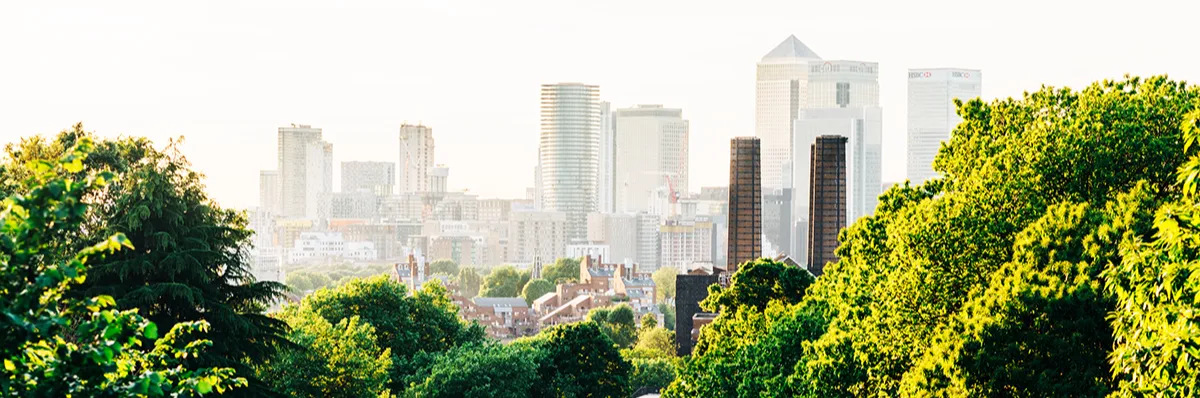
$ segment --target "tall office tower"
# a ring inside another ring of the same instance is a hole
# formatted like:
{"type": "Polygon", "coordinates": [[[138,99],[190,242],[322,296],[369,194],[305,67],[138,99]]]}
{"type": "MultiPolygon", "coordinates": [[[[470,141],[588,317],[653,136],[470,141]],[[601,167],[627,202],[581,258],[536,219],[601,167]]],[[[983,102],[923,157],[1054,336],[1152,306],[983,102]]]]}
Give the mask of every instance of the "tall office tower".
{"type": "Polygon", "coordinates": [[[794,191],[792,188],[780,188],[772,191],[763,193],[763,203],[762,213],[764,238],[770,247],[764,247],[764,255],[771,256],[785,253],[789,254],[794,253],[792,246],[792,209],[795,199],[792,195],[794,191]]]}
{"type": "Polygon", "coordinates": [[[573,243],[586,241],[586,215],[597,210],[596,193],[599,170],[600,106],[598,86],[576,83],[542,84],[541,91],[541,127],[539,152],[542,181],[542,210],[560,212],[566,215],[568,242],[573,243]]]}
{"type": "Polygon", "coordinates": [[[659,226],[661,222],[660,216],[643,212],[636,215],[637,223],[636,248],[636,256],[635,260],[638,264],[640,269],[653,272],[659,268],[659,262],[661,253],[659,235],[659,226]]]}
{"type": "Polygon", "coordinates": [[[280,190],[280,173],[276,170],[262,170],[260,173],[260,197],[259,212],[264,214],[268,217],[278,217],[281,213],[281,202],[282,198],[280,190]]]}
{"type": "Polygon", "coordinates": [[[542,198],[543,186],[541,160],[541,152],[539,147],[538,156],[538,160],[534,168],[534,186],[532,189],[532,194],[530,198],[533,201],[534,209],[540,211],[543,207],[542,198]]]}
{"type": "Polygon", "coordinates": [[[333,191],[332,179],[333,173],[332,150],[332,144],[322,141],[310,143],[306,146],[306,160],[305,217],[320,220],[328,220],[331,215],[331,198],[333,191]]]}
{"type": "Polygon", "coordinates": [[[616,151],[615,119],[609,102],[600,102],[600,121],[599,168],[597,194],[597,211],[604,213],[611,213],[615,211],[614,199],[615,191],[615,173],[616,151]]]}
{"type": "Polygon", "coordinates": [[[824,135],[816,138],[816,142],[811,147],[811,172],[810,176],[812,191],[810,198],[808,268],[814,275],[820,276],[826,263],[838,261],[835,251],[838,245],[837,237],[840,230],[846,225],[847,189],[846,185],[847,177],[846,136],[824,135]]]}
{"type": "Polygon", "coordinates": [[[289,127],[279,127],[278,132],[278,168],[280,185],[280,216],[290,218],[317,217],[309,211],[318,207],[315,202],[310,204],[325,188],[324,183],[320,178],[324,173],[323,153],[325,144],[322,140],[322,130],[308,125],[293,125],[289,127]]]}
{"type": "Polygon", "coordinates": [[[951,131],[962,119],[957,113],[954,99],[960,99],[964,101],[981,96],[982,78],[981,71],[970,69],[933,68],[931,69],[910,69],[908,73],[908,133],[907,174],[912,183],[919,184],[939,175],[932,168],[934,158],[940,147],[940,142],[949,140],[951,131]]]}
{"type": "Polygon", "coordinates": [[[406,123],[401,125],[399,132],[399,154],[398,173],[399,181],[398,185],[400,194],[423,192],[430,191],[430,170],[435,167],[435,147],[433,134],[431,128],[423,125],[411,125],[406,123]]]}
{"type": "Polygon", "coordinates": [[[395,164],[390,162],[364,161],[350,161],[341,163],[341,193],[368,192],[377,195],[391,195],[396,180],[395,171],[395,164]]]}
{"type": "Polygon", "coordinates": [[[757,65],[756,92],[756,116],[755,135],[761,140],[762,150],[762,175],[761,182],[768,192],[776,188],[784,188],[784,166],[792,160],[792,123],[801,108],[805,108],[807,100],[809,62],[821,59],[818,55],[802,43],[793,34],[764,56],[757,65]]]}
{"type": "Polygon", "coordinates": [[[822,60],[820,61],[810,61],[808,65],[808,87],[807,100],[802,108],[834,108],[879,107],[878,63],[849,60],[822,60]]]}
{"type": "Polygon", "coordinates": [[[665,192],[673,191],[680,196],[687,194],[689,123],[682,118],[682,109],[665,108],[661,105],[639,105],[633,108],[618,109],[615,113],[617,151],[615,160],[616,212],[640,212],[649,210],[652,195],[658,190],[665,192]]]}
{"type": "Polygon", "coordinates": [[[760,139],[755,137],[738,137],[731,140],[728,229],[728,250],[726,270],[731,273],[736,272],[739,265],[747,261],[755,260],[762,255],[762,191],[760,153],[760,139]]]}
{"type": "Polygon", "coordinates": [[[426,178],[428,182],[426,186],[425,192],[436,194],[445,194],[448,190],[448,186],[449,168],[442,165],[430,168],[426,174],[426,178]]]}

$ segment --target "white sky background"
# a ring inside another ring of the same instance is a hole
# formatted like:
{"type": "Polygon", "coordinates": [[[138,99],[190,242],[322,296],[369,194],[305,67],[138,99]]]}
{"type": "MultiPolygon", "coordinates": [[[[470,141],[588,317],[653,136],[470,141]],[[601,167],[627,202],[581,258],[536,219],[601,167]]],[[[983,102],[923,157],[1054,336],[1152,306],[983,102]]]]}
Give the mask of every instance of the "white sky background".
{"type": "Polygon", "coordinates": [[[397,160],[397,127],[403,122],[421,122],[434,128],[438,162],[451,167],[450,186],[488,197],[523,197],[536,160],[540,84],[571,80],[600,85],[602,98],[621,108],[647,102],[682,108],[691,122],[690,187],[728,184],[729,137],[754,134],[754,63],[791,33],[824,58],[879,61],[884,127],[884,182],[904,179],[907,67],[961,67],[982,69],[984,98],[1016,96],[1045,84],[1078,88],[1098,79],[1166,73],[1177,79],[1200,81],[1200,58],[1195,51],[1200,1],[1183,1],[969,1],[650,1],[646,0],[562,1],[344,1],[48,2],[4,1],[0,6],[0,142],[13,142],[24,136],[55,133],[78,121],[102,135],[145,135],[161,145],[171,137],[185,136],[184,153],[204,175],[210,194],[224,205],[242,207],[258,204],[258,170],[276,168],[277,127],[295,123],[320,127],[334,146],[335,171],[343,160],[397,160]]]}

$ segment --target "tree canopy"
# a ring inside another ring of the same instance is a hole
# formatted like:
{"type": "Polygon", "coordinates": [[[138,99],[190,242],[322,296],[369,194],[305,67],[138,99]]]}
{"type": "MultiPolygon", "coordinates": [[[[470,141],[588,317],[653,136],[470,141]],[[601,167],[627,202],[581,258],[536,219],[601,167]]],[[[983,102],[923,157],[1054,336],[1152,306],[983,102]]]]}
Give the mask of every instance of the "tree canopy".
{"type": "Polygon", "coordinates": [[[433,261],[430,265],[430,273],[444,274],[453,276],[459,274],[459,266],[453,259],[441,259],[433,261]]]}
{"type": "Polygon", "coordinates": [[[548,293],[555,292],[556,286],[550,282],[544,279],[532,279],[524,287],[521,296],[525,298],[526,302],[532,305],[533,301],[548,293]]]}
{"type": "Polygon", "coordinates": [[[82,228],[65,232],[62,239],[78,250],[120,232],[138,249],[118,251],[89,263],[89,276],[81,286],[67,293],[79,298],[103,295],[113,297],[121,310],[139,308],[147,319],[168,329],[179,323],[204,321],[210,324],[208,337],[216,343],[192,361],[203,367],[230,367],[250,380],[250,389],[239,389],[236,394],[265,395],[247,362],[261,361],[289,342],[284,339],[286,324],[262,314],[262,310],[282,297],[286,287],[280,283],[254,281],[248,251],[251,234],[244,212],[221,208],[206,195],[201,177],[178,151],[178,141],[173,141],[160,150],[145,138],[99,139],[78,125],[50,140],[35,136],[8,147],[0,187],[11,193],[26,193],[18,182],[28,174],[22,164],[58,158],[83,139],[95,142],[93,152],[80,163],[85,172],[107,172],[112,177],[105,186],[83,198],[88,212],[82,228]]]}
{"type": "Polygon", "coordinates": [[[89,275],[92,261],[101,261],[122,251],[138,250],[122,233],[113,233],[93,243],[64,239],[82,228],[91,213],[86,198],[101,191],[113,178],[112,172],[85,170],[85,160],[95,152],[91,139],[82,137],[55,158],[27,160],[18,166],[23,171],[4,170],[5,175],[21,174],[20,182],[8,181],[12,192],[22,192],[5,198],[0,205],[0,328],[0,358],[4,363],[0,375],[0,396],[184,396],[225,392],[232,387],[245,386],[245,379],[235,378],[230,368],[200,368],[188,363],[211,346],[211,341],[197,338],[209,328],[204,321],[175,323],[160,339],[157,324],[140,316],[137,309],[118,311],[113,297],[71,294],[89,275]],[[142,347],[148,341],[153,347],[142,347]]]}
{"type": "Polygon", "coordinates": [[[675,298],[677,269],[673,267],[661,267],[652,274],[652,279],[655,284],[656,301],[663,302],[668,299],[675,298]]]}
{"type": "Polygon", "coordinates": [[[482,297],[519,297],[525,284],[530,280],[530,272],[519,270],[510,265],[496,267],[484,279],[479,295],[482,297]]]}
{"type": "Polygon", "coordinates": [[[554,263],[550,264],[544,265],[542,271],[542,278],[555,284],[571,282],[576,282],[580,274],[580,264],[581,260],[578,258],[558,258],[554,263]]]}
{"type": "Polygon", "coordinates": [[[462,296],[468,298],[475,298],[479,293],[483,279],[482,277],[475,268],[467,267],[465,268],[461,268],[456,277],[457,293],[462,296]]]}
{"type": "Polygon", "coordinates": [[[621,358],[612,341],[600,331],[600,326],[590,321],[560,325],[544,330],[536,336],[521,339],[514,343],[519,347],[529,347],[536,350],[537,378],[531,390],[531,397],[627,397],[630,365],[621,358]]]}
{"type": "Polygon", "coordinates": [[[261,378],[269,383],[277,391],[293,397],[375,397],[388,391],[389,370],[392,366],[391,350],[377,346],[374,327],[356,317],[344,318],[333,324],[309,308],[292,305],[286,308],[280,316],[291,328],[288,338],[300,347],[282,350],[259,366],[258,371],[261,378]]]}

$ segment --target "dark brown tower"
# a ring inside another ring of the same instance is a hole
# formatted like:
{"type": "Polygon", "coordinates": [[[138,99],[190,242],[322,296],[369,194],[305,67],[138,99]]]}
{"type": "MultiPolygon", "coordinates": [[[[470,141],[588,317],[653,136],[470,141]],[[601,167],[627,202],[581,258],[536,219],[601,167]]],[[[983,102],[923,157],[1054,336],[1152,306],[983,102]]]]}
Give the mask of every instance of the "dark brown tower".
{"type": "Polygon", "coordinates": [[[837,236],[840,230],[846,223],[847,204],[846,185],[846,145],[848,138],[842,136],[827,135],[817,137],[811,148],[810,200],[808,258],[809,271],[818,276],[822,274],[826,263],[838,261],[835,251],[838,245],[837,236]]]}
{"type": "Polygon", "coordinates": [[[727,269],[729,273],[735,272],[741,263],[757,259],[762,253],[762,204],[760,166],[760,139],[753,137],[738,137],[731,140],[730,178],[729,188],[728,241],[727,269]]]}

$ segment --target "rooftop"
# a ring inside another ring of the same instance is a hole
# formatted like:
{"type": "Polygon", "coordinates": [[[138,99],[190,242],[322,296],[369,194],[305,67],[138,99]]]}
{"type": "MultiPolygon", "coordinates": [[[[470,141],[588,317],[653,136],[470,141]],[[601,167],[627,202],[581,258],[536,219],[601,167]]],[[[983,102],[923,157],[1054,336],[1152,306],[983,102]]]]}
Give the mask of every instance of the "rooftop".
{"type": "Polygon", "coordinates": [[[821,59],[821,57],[814,52],[793,35],[791,35],[763,57],[762,61],[785,59],[803,58],[808,59],[821,59]]]}

